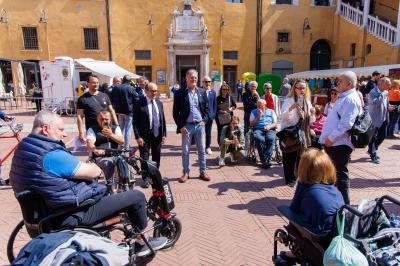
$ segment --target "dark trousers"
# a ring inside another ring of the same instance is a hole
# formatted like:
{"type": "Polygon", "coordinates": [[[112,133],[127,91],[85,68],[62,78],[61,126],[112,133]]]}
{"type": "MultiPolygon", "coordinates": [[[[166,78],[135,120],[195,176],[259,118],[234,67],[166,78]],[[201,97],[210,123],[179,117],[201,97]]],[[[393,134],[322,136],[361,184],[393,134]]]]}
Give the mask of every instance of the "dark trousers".
{"type": "Polygon", "coordinates": [[[282,158],[282,160],[284,172],[285,183],[288,184],[296,180],[297,172],[297,168],[300,158],[300,150],[289,153],[283,153],[282,158]]]}
{"type": "Polygon", "coordinates": [[[156,139],[152,134],[149,139],[145,140],[143,147],[139,147],[140,155],[142,159],[148,160],[150,155],[150,149],[151,151],[152,161],[156,162],[157,164],[158,169],[160,165],[161,143],[161,138],[159,135],[156,139]]]}
{"type": "Polygon", "coordinates": [[[238,90],[237,91],[237,102],[239,102],[239,100],[243,98],[242,95],[242,89],[238,90]]]}
{"type": "Polygon", "coordinates": [[[42,107],[42,100],[40,99],[35,99],[36,111],[39,112],[41,111],[42,107]]]}
{"type": "Polygon", "coordinates": [[[141,230],[145,229],[147,226],[147,216],[145,198],[143,193],[137,190],[130,190],[123,192],[114,194],[103,197],[95,204],[84,210],[71,215],[59,221],[55,221],[55,223],[60,225],[56,227],[92,226],[112,218],[123,212],[127,213],[128,216],[131,223],[135,225],[141,230]]]}
{"type": "MultiPolygon", "coordinates": [[[[211,138],[212,128],[213,120],[209,119],[209,120],[205,125],[206,144],[206,149],[209,148],[210,148],[211,142],[211,138]]],[[[219,139],[218,140],[219,142],[219,139]]]]}
{"type": "Polygon", "coordinates": [[[337,177],[337,182],[336,186],[341,193],[343,197],[345,204],[349,204],[350,202],[349,192],[350,186],[350,181],[349,176],[348,165],[352,151],[352,148],[346,145],[338,145],[340,146],[323,147],[331,159],[336,169],[337,177]]]}
{"type": "Polygon", "coordinates": [[[382,143],[386,137],[387,131],[387,127],[388,123],[386,120],[379,128],[377,127],[376,126],[375,131],[370,141],[368,151],[371,155],[371,157],[376,155],[376,153],[379,147],[382,143]]]}
{"type": "Polygon", "coordinates": [[[244,115],[244,134],[245,134],[249,131],[250,121],[250,113],[245,112],[244,115]]]}
{"type": "Polygon", "coordinates": [[[217,123],[217,141],[218,145],[222,144],[220,142],[220,140],[222,129],[225,125],[221,125],[217,123]]]}
{"type": "Polygon", "coordinates": [[[389,136],[393,136],[395,128],[398,123],[399,119],[399,113],[396,108],[396,110],[394,111],[390,111],[389,114],[389,124],[387,132],[388,137],[389,136]]]}

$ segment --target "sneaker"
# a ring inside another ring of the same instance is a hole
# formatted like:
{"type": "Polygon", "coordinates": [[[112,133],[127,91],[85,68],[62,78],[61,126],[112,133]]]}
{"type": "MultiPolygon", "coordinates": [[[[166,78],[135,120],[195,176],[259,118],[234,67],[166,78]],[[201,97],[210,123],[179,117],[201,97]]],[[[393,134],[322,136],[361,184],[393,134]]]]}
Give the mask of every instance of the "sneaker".
{"type": "Polygon", "coordinates": [[[377,156],[372,156],[371,158],[372,162],[376,164],[380,164],[380,158],[377,156]]]}
{"type": "Polygon", "coordinates": [[[206,154],[211,155],[212,153],[211,148],[207,148],[206,150],[206,154]]]}
{"type": "MultiPolygon", "coordinates": [[[[155,251],[156,251],[163,248],[167,243],[168,239],[165,237],[149,237],[147,240],[149,244],[153,249],[155,251]]],[[[142,257],[150,254],[152,252],[146,244],[142,245],[136,242],[135,243],[135,255],[138,257],[142,257]]]]}
{"type": "Polygon", "coordinates": [[[239,160],[235,160],[232,154],[230,154],[230,159],[231,163],[237,163],[238,161],[239,160]]]}
{"type": "Polygon", "coordinates": [[[10,182],[9,179],[7,179],[5,180],[0,178],[0,189],[11,188],[10,182]]]}
{"type": "Polygon", "coordinates": [[[225,166],[225,162],[224,158],[219,157],[219,164],[218,162],[219,166],[225,166]]]}

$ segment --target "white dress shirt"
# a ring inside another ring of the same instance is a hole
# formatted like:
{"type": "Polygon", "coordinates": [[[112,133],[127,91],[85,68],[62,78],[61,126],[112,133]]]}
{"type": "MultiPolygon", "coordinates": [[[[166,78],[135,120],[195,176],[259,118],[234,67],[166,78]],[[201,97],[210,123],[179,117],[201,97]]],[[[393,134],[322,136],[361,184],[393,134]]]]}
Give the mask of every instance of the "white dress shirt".
{"type": "MultiPolygon", "coordinates": [[[[151,101],[152,101],[151,99],[146,96],[147,104],[148,111],[149,115],[150,129],[152,129],[152,124],[153,120],[152,115],[152,110],[153,106],[151,101]]],[[[159,117],[159,112],[157,103],[154,99],[154,104],[156,111],[156,112],[159,117]]],[[[161,124],[161,121],[160,122],[161,124]]]]}
{"type": "Polygon", "coordinates": [[[328,138],[333,142],[332,146],[347,145],[353,149],[354,147],[351,141],[351,136],[346,132],[352,128],[357,117],[359,115],[362,113],[362,106],[360,98],[357,93],[358,92],[354,88],[341,93],[340,92],[337,100],[333,106],[326,119],[324,125],[319,141],[323,145],[328,138]]]}

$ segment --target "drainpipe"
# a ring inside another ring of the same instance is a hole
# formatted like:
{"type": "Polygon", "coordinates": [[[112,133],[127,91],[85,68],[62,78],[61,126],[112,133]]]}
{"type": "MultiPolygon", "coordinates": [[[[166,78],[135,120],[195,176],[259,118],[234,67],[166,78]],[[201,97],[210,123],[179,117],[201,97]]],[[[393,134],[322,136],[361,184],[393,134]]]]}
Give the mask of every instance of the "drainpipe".
{"type": "Polygon", "coordinates": [[[261,71],[261,42],[262,22],[262,0],[257,0],[257,14],[256,18],[257,22],[256,27],[256,62],[255,69],[256,75],[259,75],[261,71]]]}
{"type": "Polygon", "coordinates": [[[108,48],[109,57],[109,61],[112,61],[112,55],[111,38],[111,34],[110,21],[109,4],[109,0],[105,0],[106,8],[106,14],[107,30],[108,48]]]}

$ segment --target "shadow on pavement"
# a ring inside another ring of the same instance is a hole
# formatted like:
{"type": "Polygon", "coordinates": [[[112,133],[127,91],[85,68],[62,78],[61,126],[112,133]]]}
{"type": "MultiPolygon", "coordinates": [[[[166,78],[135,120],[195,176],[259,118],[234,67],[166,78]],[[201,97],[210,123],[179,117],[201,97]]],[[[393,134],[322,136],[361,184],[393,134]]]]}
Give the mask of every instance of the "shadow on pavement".
{"type": "Polygon", "coordinates": [[[379,188],[379,187],[383,188],[387,187],[391,188],[396,187],[400,187],[400,177],[398,178],[388,178],[372,179],[356,178],[352,178],[350,182],[351,182],[351,187],[356,188],[379,188]]]}
{"type": "Polygon", "coordinates": [[[273,188],[279,186],[284,186],[284,183],[285,184],[283,179],[275,179],[277,180],[273,180],[265,182],[250,181],[240,182],[224,182],[212,184],[207,187],[214,189],[218,189],[217,195],[222,195],[230,189],[232,189],[236,190],[240,192],[260,192],[267,188],[273,188]]]}
{"type": "Polygon", "coordinates": [[[228,208],[236,210],[247,210],[251,214],[267,216],[274,216],[279,215],[280,217],[280,214],[276,208],[276,207],[284,205],[286,206],[290,205],[291,200],[284,200],[273,197],[266,197],[264,198],[252,200],[245,204],[237,204],[229,205],[228,208]]]}

